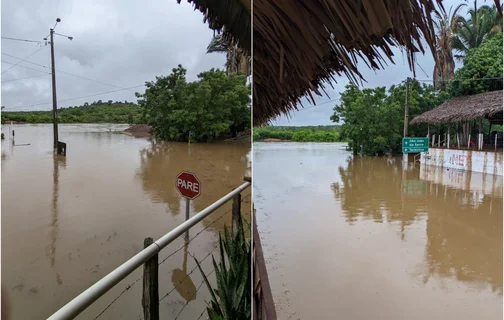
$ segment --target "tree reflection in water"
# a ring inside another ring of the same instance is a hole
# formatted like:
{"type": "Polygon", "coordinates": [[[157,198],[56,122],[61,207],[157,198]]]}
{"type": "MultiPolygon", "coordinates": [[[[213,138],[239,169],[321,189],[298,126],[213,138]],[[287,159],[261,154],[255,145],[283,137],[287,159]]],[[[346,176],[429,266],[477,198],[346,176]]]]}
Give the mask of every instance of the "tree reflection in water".
{"type": "MultiPolygon", "coordinates": [[[[201,183],[201,195],[191,202],[192,212],[200,211],[240,185],[248,171],[248,161],[247,156],[250,150],[250,142],[232,143],[211,143],[199,144],[191,143],[190,147],[187,143],[160,142],[152,141],[150,147],[140,151],[141,162],[138,176],[142,181],[144,192],[150,196],[155,203],[167,203],[169,213],[175,216],[185,210],[184,200],[175,188],[175,179],[178,173],[185,170],[195,173],[201,183]]],[[[229,202],[204,221],[206,225],[225,212],[232,208],[229,202]]],[[[231,221],[230,213],[210,227],[220,231],[224,224],[229,225],[231,221]]],[[[242,203],[243,213],[247,213],[250,206],[250,195],[242,203]]],[[[244,192],[244,196],[250,194],[249,189],[244,192]]]]}
{"type": "MultiPolygon", "coordinates": [[[[399,223],[401,227],[401,236],[403,240],[407,226],[425,218],[427,241],[425,251],[425,259],[427,266],[424,276],[425,283],[433,276],[449,278],[468,283],[473,287],[484,289],[488,284],[494,292],[502,296],[503,290],[503,206],[502,193],[486,190],[469,189],[469,184],[461,184],[457,187],[439,183],[444,180],[436,177],[420,181],[426,185],[426,195],[404,195],[402,186],[406,180],[419,180],[418,168],[403,173],[400,160],[368,158],[356,158],[349,161],[346,168],[340,167],[341,184],[336,183],[331,186],[336,198],[341,204],[346,221],[350,224],[355,224],[362,220],[371,220],[378,223],[399,223]]],[[[489,175],[481,179],[503,179],[489,175]]],[[[503,183],[492,183],[493,188],[499,188],[503,183]]]]}

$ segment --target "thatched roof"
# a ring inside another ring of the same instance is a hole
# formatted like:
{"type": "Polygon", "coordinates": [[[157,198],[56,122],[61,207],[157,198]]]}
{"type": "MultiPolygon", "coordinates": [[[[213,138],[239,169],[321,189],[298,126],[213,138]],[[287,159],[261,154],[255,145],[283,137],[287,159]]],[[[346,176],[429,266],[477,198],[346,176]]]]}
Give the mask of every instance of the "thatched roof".
{"type": "MultiPolygon", "coordinates": [[[[208,23],[210,28],[216,32],[223,33],[223,37],[231,42],[236,44],[250,55],[251,51],[251,0],[187,0],[187,2],[192,3],[194,8],[202,12],[204,16],[204,21],[208,23]]],[[[176,0],[179,3],[183,0],[176,0]]]]}
{"type": "Polygon", "coordinates": [[[443,123],[452,122],[482,118],[492,119],[493,118],[502,119],[503,107],[503,90],[498,90],[474,95],[455,97],[446,101],[442,104],[433,109],[422,114],[414,118],[410,123],[443,123]]]}
{"type": "Polygon", "coordinates": [[[420,42],[423,37],[433,51],[435,44],[434,30],[431,18],[435,2],[442,8],[439,0],[341,0],[287,1],[253,0],[254,32],[253,80],[254,84],[254,125],[264,124],[272,118],[296,109],[301,97],[308,95],[315,104],[310,89],[320,96],[319,86],[323,90],[323,83],[335,80],[332,74],[343,75],[358,83],[362,78],[357,66],[357,57],[361,57],[370,68],[381,69],[385,61],[393,62],[391,47],[405,46],[410,67],[414,72],[414,61],[413,52],[425,52],[420,42]]]}

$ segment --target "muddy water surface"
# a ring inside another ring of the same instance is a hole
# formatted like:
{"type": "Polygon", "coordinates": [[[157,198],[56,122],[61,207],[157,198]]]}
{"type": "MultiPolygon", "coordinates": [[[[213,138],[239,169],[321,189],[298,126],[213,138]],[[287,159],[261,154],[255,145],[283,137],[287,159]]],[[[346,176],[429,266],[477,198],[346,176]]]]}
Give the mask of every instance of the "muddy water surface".
{"type": "Polygon", "coordinates": [[[254,201],[271,284],[280,319],[483,319],[502,319],[503,302],[503,218],[502,177],[428,167],[410,167],[404,173],[399,159],[369,158],[353,159],[341,144],[269,143],[254,143],[254,201]]]}
{"type": "MultiPolygon", "coordinates": [[[[248,167],[250,144],[204,144],[158,143],[113,132],[126,127],[115,125],[74,125],[60,126],[60,140],[67,143],[67,157],[52,157],[52,127],[48,125],[14,125],[17,146],[12,147],[7,140],[2,141],[1,201],[2,225],[2,282],[11,304],[13,319],[44,319],[77,295],[142,249],[145,236],[157,239],[185,220],[185,203],[175,189],[175,176],[182,170],[194,171],[202,183],[202,195],[192,203],[192,214],[210,204],[242,183],[248,167]]],[[[201,314],[209,297],[205,286],[196,292],[202,281],[199,271],[191,272],[196,266],[190,253],[201,260],[217,246],[218,233],[232,219],[228,213],[231,205],[226,205],[194,228],[190,236],[202,231],[185,249],[181,238],[160,252],[160,262],[178,248],[183,248],[160,266],[160,297],[174,290],[160,302],[160,313],[164,318],[195,319],[201,314]],[[222,219],[212,222],[224,214],[222,219]]],[[[141,279],[98,317],[102,319],[138,319],[141,314],[141,279]]],[[[99,315],[124,289],[141,276],[141,268],[99,300],[81,315],[79,319],[92,319],[99,315]]],[[[207,273],[212,270],[210,257],[202,263],[207,273]]],[[[250,209],[250,198],[245,198],[244,213],[250,209]]],[[[8,139],[7,126],[2,129],[8,139]]]]}

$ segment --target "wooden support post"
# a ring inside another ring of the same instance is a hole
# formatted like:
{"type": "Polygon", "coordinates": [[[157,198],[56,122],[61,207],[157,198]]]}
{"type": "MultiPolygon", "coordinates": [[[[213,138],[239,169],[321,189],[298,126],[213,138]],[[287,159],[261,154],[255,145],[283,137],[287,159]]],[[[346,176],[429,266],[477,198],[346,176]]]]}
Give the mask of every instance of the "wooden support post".
{"type": "Polygon", "coordinates": [[[438,137],[438,148],[440,148],[441,144],[441,134],[439,134],[438,137]]]}
{"type": "Polygon", "coordinates": [[[495,152],[497,149],[497,144],[498,134],[495,134],[495,152]]]}
{"type": "Polygon", "coordinates": [[[468,149],[470,149],[471,134],[469,132],[468,139],[468,149]]]}
{"type": "Polygon", "coordinates": [[[430,125],[428,124],[427,130],[428,128],[427,132],[428,130],[427,134],[427,138],[429,138],[430,134],[430,125]]]}
{"type": "Polygon", "coordinates": [[[457,148],[460,149],[460,141],[459,134],[457,131],[457,137],[456,135],[457,141],[457,148]]]}
{"type": "Polygon", "coordinates": [[[448,150],[450,147],[450,129],[451,125],[452,124],[448,123],[448,128],[447,137],[446,144],[448,150]]]}
{"type": "Polygon", "coordinates": [[[241,194],[238,194],[234,196],[232,206],[232,220],[231,233],[233,238],[240,228],[243,223],[241,216],[241,194]]]}
{"type": "Polygon", "coordinates": [[[480,119],[479,126],[479,150],[482,150],[483,148],[483,140],[482,123],[482,119],[480,119]]]}
{"type": "MultiPolygon", "coordinates": [[[[154,256],[144,263],[143,274],[143,289],[142,302],[144,318],[146,320],[159,320],[159,293],[158,270],[158,254],[154,255],[154,256]]],[[[154,243],[153,238],[144,238],[144,249],[154,243]]]]}

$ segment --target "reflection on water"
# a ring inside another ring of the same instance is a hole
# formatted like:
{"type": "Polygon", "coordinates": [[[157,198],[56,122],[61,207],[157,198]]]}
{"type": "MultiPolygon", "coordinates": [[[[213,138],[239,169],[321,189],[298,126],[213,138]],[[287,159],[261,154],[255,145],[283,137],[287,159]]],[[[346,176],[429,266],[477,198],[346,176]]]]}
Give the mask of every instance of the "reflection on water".
{"type": "Polygon", "coordinates": [[[182,269],[178,268],[172,271],[172,276],[171,280],[173,285],[175,286],[177,291],[184,299],[187,302],[191,301],[196,299],[197,290],[188,272],[187,267],[188,251],[188,247],[187,242],[184,246],[184,252],[182,269]]]}
{"type": "Polygon", "coordinates": [[[291,319],[306,318],[329,319],[337,318],[354,319],[502,319],[503,267],[503,230],[502,177],[482,174],[416,166],[403,170],[400,158],[353,158],[338,145],[297,143],[283,144],[255,143],[254,148],[254,201],[270,279],[280,318],[291,319]],[[306,300],[306,296],[317,296],[316,303],[306,300]],[[362,309],[362,300],[367,305],[362,309]]]}
{"type": "Polygon", "coordinates": [[[502,193],[498,193],[502,185],[502,177],[477,173],[464,172],[424,166],[403,174],[400,161],[391,162],[372,158],[362,158],[349,161],[347,167],[339,167],[343,187],[332,184],[336,199],[340,200],[344,215],[350,224],[357,223],[359,219],[371,219],[375,222],[381,223],[385,221],[399,224],[403,241],[406,228],[417,220],[425,219],[427,240],[425,258],[428,267],[424,276],[425,282],[432,276],[452,277],[458,280],[475,284],[474,288],[485,289],[487,283],[495,293],[502,295],[503,280],[502,273],[502,243],[503,235],[502,228],[503,218],[502,193]],[[411,197],[411,189],[401,188],[401,183],[414,181],[423,182],[427,192],[424,197],[419,198],[411,197]],[[459,176],[464,176],[463,182],[468,180],[467,176],[474,176],[472,187],[465,183],[461,184],[453,183],[453,176],[458,180],[459,176]],[[483,181],[490,180],[493,188],[485,187],[485,183],[475,184],[477,180],[483,181]],[[420,175],[420,180],[406,180],[420,175]]]}
{"type": "MultiPolygon", "coordinates": [[[[181,171],[190,169],[197,176],[201,183],[201,189],[202,195],[191,202],[192,211],[200,211],[242,183],[249,169],[248,156],[250,149],[250,143],[239,143],[233,144],[223,143],[207,144],[165,143],[152,141],[148,148],[140,149],[140,167],[138,171],[138,175],[142,182],[144,191],[149,194],[154,202],[167,204],[168,210],[172,215],[185,214],[185,202],[175,188],[175,178],[181,171]]],[[[226,222],[229,226],[229,220],[224,220],[210,227],[221,229],[226,222]]],[[[230,208],[230,204],[226,204],[223,209],[226,210],[230,208]]],[[[205,222],[209,222],[213,219],[206,219],[205,222]]],[[[247,199],[248,206],[251,199],[247,199]]]]}
{"type": "Polygon", "coordinates": [[[56,275],[56,280],[58,285],[64,284],[55,266],[56,248],[56,243],[58,236],[58,232],[59,224],[58,226],[59,212],[58,208],[59,186],[59,171],[60,167],[65,168],[66,166],[66,157],[59,155],[53,155],[53,187],[52,206],[51,210],[52,216],[51,228],[52,227],[50,234],[51,242],[48,249],[51,268],[55,269],[56,275]]]}
{"type": "MultiPolygon", "coordinates": [[[[159,238],[185,220],[185,216],[178,211],[182,199],[175,189],[175,177],[181,169],[194,171],[203,183],[202,195],[192,204],[192,214],[213,202],[240,184],[247,171],[247,156],[251,145],[225,144],[191,144],[190,155],[186,144],[157,143],[114,132],[124,130],[125,125],[60,125],[60,139],[68,144],[67,157],[52,156],[52,125],[15,125],[17,143],[29,143],[29,146],[13,146],[2,141],[2,219],[1,223],[2,251],[2,280],[12,305],[13,319],[36,319],[45,318],[142,249],[145,237],[159,238]]],[[[177,240],[159,254],[160,261],[175,253],[159,266],[160,284],[160,297],[172,291],[160,304],[160,314],[174,317],[190,299],[180,319],[195,319],[200,315],[210,297],[207,290],[201,290],[194,296],[194,284],[203,281],[199,272],[193,272],[178,290],[173,290],[173,283],[183,274],[187,274],[197,266],[187,255],[201,258],[214,249],[225,220],[230,225],[230,213],[207,229],[202,229],[219,214],[223,214],[231,205],[220,209],[192,230],[191,235],[200,234],[183,250],[174,252],[184,244],[183,238],[177,240]]],[[[115,302],[100,318],[111,319],[138,319],[141,315],[141,281],[138,281],[115,302]]],[[[77,319],[93,319],[130,284],[140,277],[142,273],[141,267],[83,312],[77,319]]],[[[207,259],[202,266],[204,270],[211,268],[211,260],[207,259]]]]}

